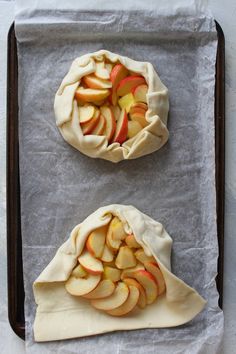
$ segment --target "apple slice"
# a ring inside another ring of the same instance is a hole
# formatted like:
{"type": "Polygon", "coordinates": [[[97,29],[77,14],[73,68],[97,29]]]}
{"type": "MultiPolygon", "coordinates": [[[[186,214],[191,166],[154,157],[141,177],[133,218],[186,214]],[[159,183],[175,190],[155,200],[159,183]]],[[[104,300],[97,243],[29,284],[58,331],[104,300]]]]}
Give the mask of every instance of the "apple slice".
{"type": "Polygon", "coordinates": [[[115,289],[115,285],[111,280],[107,279],[100,281],[100,282],[94,290],[93,290],[89,293],[83,296],[86,298],[89,299],[99,299],[104,298],[109,296],[113,293],[115,289]]]}
{"type": "Polygon", "coordinates": [[[121,80],[117,87],[117,95],[119,96],[123,96],[129,93],[136,87],[142,84],[146,84],[144,77],[140,76],[129,76],[121,80]]]}
{"type": "Polygon", "coordinates": [[[81,126],[82,131],[84,135],[86,135],[91,134],[91,133],[95,128],[97,125],[99,121],[100,113],[98,109],[97,110],[96,108],[95,113],[93,117],[89,122],[82,125],[81,126]]]}
{"type": "Polygon", "coordinates": [[[128,121],[128,131],[127,135],[129,139],[130,139],[137,135],[143,128],[139,122],[135,121],[128,121]]]}
{"type": "Polygon", "coordinates": [[[113,68],[113,64],[111,63],[105,63],[105,67],[109,73],[110,74],[113,68]]]}
{"type": "Polygon", "coordinates": [[[137,250],[135,253],[135,257],[136,255],[137,260],[144,264],[146,262],[156,262],[155,258],[152,256],[147,256],[144,251],[143,249],[139,249],[141,250],[137,250]]]}
{"type": "Polygon", "coordinates": [[[92,130],[91,134],[94,135],[103,135],[104,132],[106,127],[106,121],[102,114],[100,114],[99,121],[95,128],[92,130]]]}
{"type": "Polygon", "coordinates": [[[106,244],[105,244],[102,256],[101,257],[101,261],[106,262],[106,263],[109,262],[109,263],[113,261],[114,256],[113,254],[107,246],[106,244]]]}
{"type": "Polygon", "coordinates": [[[108,266],[104,266],[103,280],[104,279],[109,279],[113,282],[116,282],[120,280],[121,275],[121,271],[118,269],[108,266]]]}
{"type": "Polygon", "coordinates": [[[76,90],[75,94],[75,98],[78,100],[80,100],[86,102],[96,102],[104,99],[109,96],[110,92],[108,89],[95,89],[87,88],[85,89],[81,87],[80,87],[76,90]]]}
{"type": "Polygon", "coordinates": [[[142,109],[146,112],[148,109],[148,107],[146,103],[141,102],[137,102],[131,107],[130,111],[131,111],[137,108],[142,109]]]}
{"type": "Polygon", "coordinates": [[[123,240],[125,239],[127,235],[124,229],[123,225],[121,221],[118,217],[114,217],[110,223],[109,225],[108,232],[111,232],[114,240],[123,240]]]}
{"type": "Polygon", "coordinates": [[[103,61],[96,63],[95,76],[101,79],[108,79],[110,78],[110,74],[108,70],[105,66],[105,62],[103,61]]]}
{"type": "Polygon", "coordinates": [[[130,109],[134,104],[135,102],[134,97],[132,93],[128,93],[128,94],[122,97],[118,100],[118,103],[121,109],[125,109],[128,114],[130,110],[130,109]]]}
{"type": "Polygon", "coordinates": [[[121,275],[121,279],[124,280],[126,278],[134,278],[136,272],[140,270],[145,270],[145,268],[143,264],[139,263],[135,266],[136,267],[126,269],[122,271],[121,275]]]}
{"type": "Polygon", "coordinates": [[[166,288],[165,281],[162,273],[157,263],[151,262],[148,262],[144,263],[144,265],[147,271],[149,271],[154,277],[158,285],[159,292],[159,296],[160,295],[165,292],[166,288]]]}
{"type": "Polygon", "coordinates": [[[79,121],[81,125],[82,125],[89,122],[93,117],[95,113],[95,107],[91,105],[87,105],[89,106],[80,106],[79,109],[79,121]]]}
{"type": "Polygon", "coordinates": [[[82,296],[87,294],[97,287],[96,286],[100,283],[101,275],[97,275],[87,274],[89,275],[85,278],[77,278],[73,276],[72,276],[66,281],[65,286],[66,290],[72,295],[77,296],[82,296]]]}
{"type": "Polygon", "coordinates": [[[147,103],[147,96],[148,86],[144,84],[143,84],[141,85],[140,85],[134,88],[132,92],[134,96],[136,102],[142,102],[147,103]]]}
{"type": "Polygon", "coordinates": [[[100,110],[102,114],[106,121],[106,125],[105,134],[108,140],[109,143],[114,134],[116,127],[116,123],[113,112],[112,111],[110,107],[106,106],[101,106],[100,110]]]}
{"type": "Polygon", "coordinates": [[[103,266],[101,261],[95,258],[86,250],[85,250],[78,258],[79,263],[84,267],[86,271],[92,274],[96,274],[94,275],[101,274],[103,271],[103,266]]]}
{"type": "Polygon", "coordinates": [[[76,278],[85,278],[88,274],[83,267],[79,264],[76,268],[74,268],[71,274],[71,276],[75,277],[76,278]]]}
{"type": "Polygon", "coordinates": [[[86,242],[86,246],[91,255],[97,258],[101,258],[102,256],[105,244],[106,232],[107,228],[105,227],[101,227],[92,232],[88,237],[86,242]]]}
{"type": "Polygon", "coordinates": [[[107,311],[107,313],[113,316],[121,316],[125,315],[129,313],[134,309],[138,302],[139,298],[139,290],[137,287],[130,285],[129,287],[128,285],[129,291],[129,295],[127,299],[123,304],[116,308],[112,310],[107,311]]]}
{"type": "Polygon", "coordinates": [[[122,246],[121,248],[120,246],[119,252],[116,259],[115,263],[118,269],[125,269],[135,267],[137,262],[136,263],[136,259],[131,249],[127,246],[122,246]]]}
{"type": "Polygon", "coordinates": [[[139,291],[139,298],[137,304],[140,308],[145,308],[147,303],[145,290],[144,289],[140,283],[134,279],[130,278],[125,278],[123,281],[129,286],[135,286],[139,291]]]}
{"type": "Polygon", "coordinates": [[[145,290],[147,302],[147,304],[149,304],[153,303],[156,299],[158,295],[158,286],[152,274],[145,270],[140,270],[135,273],[135,279],[142,285],[145,290]]]}
{"type": "Polygon", "coordinates": [[[97,89],[108,89],[112,87],[112,85],[111,81],[107,80],[104,80],[99,78],[92,74],[83,77],[83,81],[87,86],[88,88],[97,89]]]}
{"type": "Polygon", "coordinates": [[[110,107],[114,115],[116,121],[117,121],[119,117],[121,112],[120,108],[116,105],[117,106],[112,106],[110,107]]]}
{"type": "Polygon", "coordinates": [[[115,290],[112,295],[103,299],[92,300],[91,302],[92,306],[93,306],[97,309],[108,311],[116,308],[120,306],[125,302],[129,295],[129,290],[128,286],[125,283],[121,282],[119,282],[115,290]]]}
{"type": "Polygon", "coordinates": [[[117,122],[116,129],[113,140],[113,142],[116,142],[122,144],[127,139],[128,127],[128,119],[127,114],[125,110],[122,110],[119,118],[117,122]]]}
{"type": "Polygon", "coordinates": [[[117,92],[117,87],[121,80],[128,76],[128,70],[121,64],[116,64],[113,68],[110,75],[110,79],[112,83],[112,92],[110,98],[111,96],[111,103],[115,106],[117,103],[117,95],[116,90],[117,92]]]}
{"type": "Polygon", "coordinates": [[[135,121],[139,123],[143,128],[147,126],[149,124],[146,119],[145,116],[145,112],[143,111],[144,112],[139,111],[141,112],[130,113],[129,116],[132,121],[135,121]]]}
{"type": "Polygon", "coordinates": [[[126,244],[131,248],[140,248],[141,246],[136,240],[133,234],[129,235],[125,238],[125,240],[126,244]]]}

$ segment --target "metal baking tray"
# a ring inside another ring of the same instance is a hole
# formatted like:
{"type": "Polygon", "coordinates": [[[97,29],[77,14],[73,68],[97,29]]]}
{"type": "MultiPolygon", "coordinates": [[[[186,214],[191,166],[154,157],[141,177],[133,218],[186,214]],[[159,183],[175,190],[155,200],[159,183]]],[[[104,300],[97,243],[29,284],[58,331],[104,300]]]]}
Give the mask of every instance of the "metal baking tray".
{"type": "MultiPolygon", "coordinates": [[[[8,265],[8,314],[11,327],[18,336],[23,339],[25,338],[24,295],[22,252],[21,225],[20,198],[19,150],[18,129],[18,62],[14,22],[9,30],[8,38],[7,99],[7,243],[8,265]]],[[[222,309],[223,289],[223,265],[224,243],[224,162],[225,146],[224,142],[225,128],[225,79],[224,75],[225,67],[225,48],[224,35],[220,26],[216,21],[216,27],[218,35],[218,45],[216,65],[215,100],[215,141],[216,163],[216,186],[217,208],[217,231],[219,247],[218,270],[218,274],[216,279],[219,296],[219,305],[222,309]]]]}

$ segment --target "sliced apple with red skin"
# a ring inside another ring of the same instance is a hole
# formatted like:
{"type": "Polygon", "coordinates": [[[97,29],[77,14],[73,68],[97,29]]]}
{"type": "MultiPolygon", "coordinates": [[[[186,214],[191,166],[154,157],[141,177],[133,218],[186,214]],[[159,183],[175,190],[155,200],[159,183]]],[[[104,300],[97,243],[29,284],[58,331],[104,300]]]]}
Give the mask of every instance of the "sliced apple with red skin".
{"type": "Polygon", "coordinates": [[[86,246],[88,250],[91,254],[93,256],[96,258],[101,258],[102,256],[105,244],[106,232],[107,228],[106,227],[102,227],[93,231],[88,237],[86,242],[86,246]]]}
{"type": "Polygon", "coordinates": [[[133,94],[136,102],[142,102],[146,103],[147,101],[147,96],[148,86],[144,84],[140,85],[134,88],[132,91],[133,94]]]}
{"type": "Polygon", "coordinates": [[[143,111],[144,112],[140,112],[130,113],[129,116],[132,121],[137,121],[143,128],[147,126],[149,124],[146,119],[145,116],[145,112],[143,111]]]}
{"type": "Polygon", "coordinates": [[[128,124],[128,130],[127,137],[130,139],[137,135],[143,128],[139,122],[135,121],[129,121],[128,124]]]}
{"type": "Polygon", "coordinates": [[[145,270],[140,270],[135,273],[135,279],[142,285],[144,289],[146,294],[147,304],[149,304],[153,303],[156,299],[158,295],[158,286],[152,274],[145,270]]]}
{"type": "Polygon", "coordinates": [[[128,127],[128,119],[127,114],[125,110],[122,110],[119,118],[117,122],[116,129],[113,140],[114,144],[116,142],[122,144],[127,139],[128,127]]]}
{"type": "Polygon", "coordinates": [[[135,267],[137,262],[135,257],[131,249],[127,246],[123,246],[121,247],[120,247],[115,263],[118,269],[124,269],[131,268],[135,267]]]}
{"type": "Polygon", "coordinates": [[[131,248],[140,248],[141,246],[136,240],[134,235],[133,234],[129,234],[131,235],[128,235],[125,239],[126,244],[131,248]]]}
{"type": "Polygon", "coordinates": [[[105,80],[110,78],[110,74],[108,70],[105,66],[105,62],[103,61],[96,63],[95,76],[101,79],[105,79],[105,80]]]}
{"type": "Polygon", "coordinates": [[[135,255],[138,261],[144,264],[146,262],[156,262],[155,258],[152,256],[147,256],[144,251],[143,249],[139,249],[141,250],[137,250],[135,253],[135,255]]]}
{"type": "Polygon", "coordinates": [[[117,87],[121,80],[128,76],[128,70],[121,64],[116,64],[113,68],[110,74],[110,79],[112,83],[112,92],[110,98],[111,103],[115,106],[117,103],[117,87]]]}
{"type": "Polygon", "coordinates": [[[119,269],[108,266],[105,265],[104,268],[103,279],[109,279],[114,282],[116,282],[120,280],[121,276],[121,271],[119,269]]]}
{"type": "Polygon", "coordinates": [[[92,134],[90,133],[94,130],[97,125],[99,121],[100,113],[98,109],[97,110],[96,108],[95,113],[93,117],[89,122],[82,125],[81,126],[82,131],[84,135],[92,134]]]}
{"type": "Polygon", "coordinates": [[[144,110],[145,111],[149,110],[148,109],[148,107],[146,103],[138,102],[137,102],[133,104],[130,110],[132,112],[133,109],[139,108],[144,110]]]}
{"type": "Polygon", "coordinates": [[[120,115],[121,111],[121,109],[116,105],[117,106],[112,106],[110,107],[114,115],[115,119],[115,121],[117,121],[120,115]]]}
{"type": "Polygon", "coordinates": [[[83,296],[86,298],[89,299],[99,299],[104,298],[109,296],[113,293],[115,289],[115,285],[111,280],[107,279],[100,281],[96,288],[89,293],[83,296]]]}
{"type": "Polygon", "coordinates": [[[104,132],[106,127],[106,121],[102,114],[100,114],[99,119],[99,121],[95,128],[92,130],[91,134],[94,135],[103,135],[104,132]]]}
{"type": "Polygon", "coordinates": [[[145,79],[141,76],[129,76],[121,80],[117,87],[117,91],[116,91],[118,96],[123,96],[129,93],[131,93],[134,88],[142,84],[146,84],[146,83],[145,79]]]}
{"type": "Polygon", "coordinates": [[[75,98],[84,102],[95,102],[100,101],[104,99],[109,96],[110,92],[108,89],[95,89],[87,88],[85,89],[81,87],[80,87],[76,90],[75,94],[75,98]]]}
{"type": "Polygon", "coordinates": [[[134,278],[136,272],[140,270],[145,270],[145,268],[143,264],[139,263],[135,266],[136,267],[126,269],[122,271],[121,276],[121,278],[122,280],[126,278],[134,278]]]}
{"type": "Polygon", "coordinates": [[[75,277],[76,278],[83,278],[87,276],[88,274],[83,267],[80,264],[76,266],[73,270],[71,274],[71,276],[75,277]]]}
{"type": "Polygon", "coordinates": [[[114,254],[112,252],[107,246],[106,244],[105,244],[102,256],[101,257],[101,261],[108,263],[112,262],[114,258],[114,254]]]}
{"type": "Polygon", "coordinates": [[[131,285],[127,287],[129,288],[129,294],[127,299],[123,304],[116,308],[112,310],[107,311],[108,314],[114,316],[123,316],[129,313],[134,309],[138,302],[139,298],[139,291],[137,287],[131,285]]]}
{"type": "Polygon", "coordinates": [[[114,134],[116,127],[116,123],[113,112],[112,111],[110,107],[106,106],[101,106],[100,110],[102,114],[106,121],[106,125],[105,134],[108,140],[108,142],[110,142],[114,134]]]}
{"type": "Polygon", "coordinates": [[[160,295],[164,293],[166,289],[165,281],[162,273],[157,263],[151,262],[145,262],[144,265],[147,271],[148,271],[153,275],[156,280],[157,284],[158,284],[159,294],[160,295]]]}
{"type": "Polygon", "coordinates": [[[92,74],[83,77],[83,81],[87,86],[88,88],[95,89],[109,89],[113,86],[112,85],[111,81],[107,80],[104,80],[99,78],[92,74]]]}
{"type": "Polygon", "coordinates": [[[79,263],[84,267],[86,271],[92,274],[96,274],[94,275],[101,274],[103,271],[103,265],[101,261],[95,258],[86,250],[83,251],[83,252],[78,258],[79,263]]]}
{"type": "Polygon", "coordinates": [[[91,303],[96,309],[107,311],[114,309],[122,305],[127,299],[129,295],[129,290],[128,286],[125,283],[121,282],[119,282],[115,290],[112,295],[103,299],[92,300],[91,303]]]}
{"type": "Polygon", "coordinates": [[[131,278],[125,278],[123,281],[129,286],[135,286],[139,291],[139,298],[137,303],[138,307],[143,308],[145,308],[147,304],[146,295],[145,291],[141,284],[136,280],[131,278]]]}
{"type": "Polygon", "coordinates": [[[68,292],[69,293],[74,296],[82,296],[87,294],[96,288],[99,283],[101,279],[101,275],[97,275],[87,274],[89,275],[85,278],[77,278],[73,276],[72,276],[66,281],[65,286],[65,287],[68,292]]]}
{"type": "Polygon", "coordinates": [[[95,107],[91,105],[87,105],[89,106],[83,106],[79,107],[79,121],[81,125],[88,123],[93,117],[95,113],[95,107]]]}

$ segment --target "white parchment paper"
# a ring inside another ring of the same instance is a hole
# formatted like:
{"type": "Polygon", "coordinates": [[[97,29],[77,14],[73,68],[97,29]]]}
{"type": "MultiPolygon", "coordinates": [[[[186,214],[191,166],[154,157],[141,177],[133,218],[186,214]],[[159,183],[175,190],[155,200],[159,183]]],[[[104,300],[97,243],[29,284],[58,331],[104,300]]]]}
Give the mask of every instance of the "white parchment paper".
{"type": "Polygon", "coordinates": [[[223,330],[223,316],[217,305],[218,299],[215,283],[218,252],[217,246],[215,202],[214,99],[216,40],[214,21],[201,4],[195,3],[187,9],[186,4],[156,8],[145,1],[146,9],[137,2],[131,11],[131,1],[125,2],[122,11],[110,1],[107,9],[101,10],[102,0],[96,3],[82,1],[73,8],[71,0],[59,8],[53,1],[31,2],[23,0],[17,3],[16,24],[19,61],[19,124],[22,232],[25,292],[26,340],[27,352],[32,354],[113,353],[178,353],[205,354],[221,353],[221,342],[223,330]],[[206,309],[191,322],[178,328],[110,333],[98,336],[58,342],[38,344],[34,342],[32,328],[35,312],[32,283],[53,257],[58,247],[67,239],[72,228],[98,207],[112,203],[131,204],[163,224],[173,239],[172,268],[174,273],[199,292],[208,302],[206,309]],[[110,162],[86,157],[70,146],[63,140],[56,126],[53,110],[54,94],[75,57],[100,49],[106,49],[142,61],[150,61],[155,67],[161,79],[170,91],[170,110],[168,126],[171,138],[165,147],[151,155],[131,161],[124,161],[116,165],[110,162]]]}

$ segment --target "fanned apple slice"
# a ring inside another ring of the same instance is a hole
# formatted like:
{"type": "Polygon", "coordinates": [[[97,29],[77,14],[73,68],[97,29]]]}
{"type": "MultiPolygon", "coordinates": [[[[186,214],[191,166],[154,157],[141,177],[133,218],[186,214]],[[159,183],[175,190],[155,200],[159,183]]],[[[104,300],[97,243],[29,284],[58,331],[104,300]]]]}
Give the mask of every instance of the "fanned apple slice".
{"type": "Polygon", "coordinates": [[[114,255],[107,246],[105,243],[103,253],[101,257],[101,261],[106,262],[112,262],[114,258],[114,255]]]}
{"type": "Polygon", "coordinates": [[[112,83],[112,92],[110,98],[111,103],[115,106],[117,103],[117,95],[116,90],[117,92],[117,87],[121,80],[128,76],[128,70],[121,64],[116,64],[113,68],[110,74],[110,79],[112,83]]]}
{"type": "Polygon", "coordinates": [[[165,281],[162,273],[157,263],[151,262],[145,262],[144,265],[147,271],[151,273],[154,277],[155,278],[158,285],[159,292],[159,296],[160,295],[165,292],[166,288],[165,281]]]}
{"type": "Polygon", "coordinates": [[[131,113],[130,112],[129,116],[132,121],[135,121],[139,123],[143,128],[147,126],[150,123],[146,120],[145,115],[145,111],[140,110],[139,112],[131,113]]]}
{"type": "Polygon", "coordinates": [[[97,258],[101,258],[104,250],[107,227],[102,227],[93,231],[88,237],[86,242],[86,246],[91,255],[97,258]]]}
{"type": "Polygon", "coordinates": [[[143,128],[139,122],[135,121],[129,121],[128,124],[128,131],[127,135],[129,139],[130,139],[137,135],[143,128]]]}
{"type": "Polygon", "coordinates": [[[83,81],[89,88],[96,89],[108,89],[112,87],[112,85],[111,81],[107,80],[104,80],[99,78],[92,74],[83,77],[83,81]]]}
{"type": "Polygon", "coordinates": [[[143,85],[140,85],[134,88],[132,92],[134,96],[136,102],[142,102],[146,103],[147,101],[147,96],[148,86],[145,84],[141,84],[143,85]]]}
{"type": "Polygon", "coordinates": [[[127,235],[124,229],[123,224],[119,218],[118,217],[114,217],[110,223],[109,225],[108,232],[111,232],[114,240],[123,240],[125,239],[127,235]]]}
{"type": "Polygon", "coordinates": [[[95,128],[92,130],[91,134],[94,135],[103,135],[104,132],[106,127],[106,121],[102,114],[100,114],[99,119],[99,121],[95,128]]]}
{"type": "Polygon", "coordinates": [[[129,234],[131,235],[128,235],[125,239],[126,244],[131,248],[140,248],[141,246],[136,240],[133,234],[129,234]]]}
{"type": "Polygon", "coordinates": [[[106,121],[106,125],[105,134],[108,140],[108,142],[110,142],[114,134],[116,127],[116,123],[113,112],[112,111],[110,107],[106,106],[101,106],[100,110],[102,114],[106,121]]]}
{"type": "Polygon", "coordinates": [[[129,295],[126,301],[120,306],[112,310],[107,311],[107,313],[113,316],[122,316],[127,314],[131,312],[135,307],[138,302],[139,296],[139,291],[137,287],[130,285],[129,288],[129,295]]]}
{"type": "Polygon", "coordinates": [[[122,280],[126,278],[133,278],[135,277],[135,273],[140,270],[145,270],[145,268],[143,264],[139,263],[135,266],[136,267],[126,269],[122,271],[121,276],[121,278],[122,280]]]}
{"type": "Polygon", "coordinates": [[[110,266],[106,266],[105,264],[104,269],[103,278],[105,279],[109,279],[113,282],[116,282],[120,280],[121,276],[121,271],[118,269],[110,266]]]}
{"type": "Polygon", "coordinates": [[[105,66],[105,62],[103,61],[96,63],[95,76],[101,79],[108,79],[110,78],[110,74],[108,70],[105,66]]]}
{"type": "Polygon", "coordinates": [[[95,258],[86,250],[83,251],[83,252],[78,258],[79,263],[84,267],[86,271],[92,274],[101,274],[103,271],[103,265],[101,261],[95,258]]]}
{"type": "Polygon", "coordinates": [[[91,105],[86,105],[88,106],[80,106],[79,109],[79,121],[81,125],[89,122],[93,117],[95,113],[95,107],[91,105]]]}
{"type": "Polygon", "coordinates": [[[125,110],[122,110],[116,126],[116,130],[114,134],[113,142],[116,142],[122,144],[127,139],[128,127],[128,118],[127,114],[125,110]]]}
{"type": "Polygon", "coordinates": [[[91,303],[96,309],[107,311],[114,309],[120,306],[125,302],[129,295],[129,290],[128,286],[125,283],[121,282],[119,282],[115,290],[112,295],[103,299],[92,300],[91,303]]]}
{"type": "Polygon", "coordinates": [[[82,131],[84,135],[92,134],[90,133],[94,130],[97,125],[99,121],[100,113],[98,109],[97,110],[96,108],[95,113],[92,119],[88,122],[82,125],[81,126],[82,131]]]}
{"type": "Polygon", "coordinates": [[[75,94],[75,98],[84,102],[94,102],[100,101],[104,99],[109,96],[110,92],[108,89],[95,89],[87,88],[85,89],[81,87],[80,87],[76,90],[75,94]]]}
{"type": "Polygon", "coordinates": [[[111,280],[107,279],[108,280],[104,280],[100,281],[100,282],[94,290],[84,296],[85,298],[90,299],[99,299],[104,298],[109,296],[113,293],[115,289],[115,285],[111,280]]]}
{"type": "Polygon", "coordinates": [[[141,284],[137,281],[135,279],[129,278],[125,278],[123,281],[129,286],[135,286],[139,291],[139,298],[137,303],[138,307],[143,308],[145,308],[147,304],[146,295],[145,291],[141,284]]]}
{"type": "Polygon", "coordinates": [[[66,281],[65,286],[66,290],[72,295],[77,296],[82,296],[87,294],[97,287],[96,286],[100,283],[101,275],[97,275],[87,274],[89,275],[85,278],[77,278],[73,276],[72,276],[66,281]]]}
{"type": "Polygon", "coordinates": [[[117,87],[117,95],[119,96],[123,96],[129,93],[136,87],[142,84],[146,84],[144,77],[140,76],[129,76],[123,79],[122,79],[117,87]]]}
{"type": "Polygon", "coordinates": [[[135,102],[134,97],[132,93],[128,93],[128,94],[122,97],[118,100],[118,103],[121,109],[125,109],[128,114],[131,108],[134,104],[135,102]]]}
{"type": "Polygon", "coordinates": [[[73,270],[71,274],[71,276],[75,277],[76,278],[85,278],[88,274],[83,267],[80,264],[76,266],[73,270]]]}
{"type": "Polygon", "coordinates": [[[143,249],[139,249],[141,250],[137,250],[135,253],[135,255],[138,261],[144,264],[146,262],[156,262],[155,258],[152,256],[147,256],[144,251],[143,249]]]}
{"type": "Polygon", "coordinates": [[[135,273],[135,279],[142,285],[145,290],[147,302],[147,304],[149,304],[153,303],[156,299],[158,295],[158,286],[152,274],[145,270],[140,270],[135,273]]]}
{"type": "Polygon", "coordinates": [[[118,269],[125,269],[135,267],[137,262],[135,257],[131,249],[127,246],[124,246],[120,247],[115,263],[118,269]]]}

